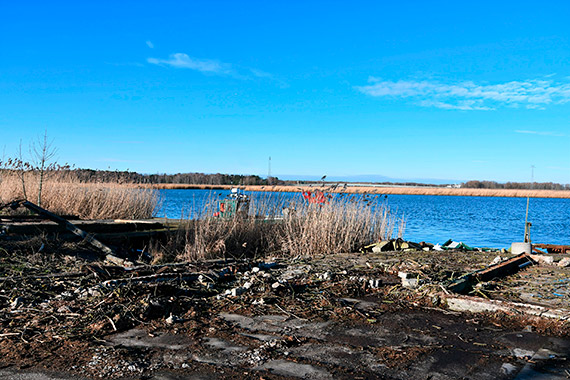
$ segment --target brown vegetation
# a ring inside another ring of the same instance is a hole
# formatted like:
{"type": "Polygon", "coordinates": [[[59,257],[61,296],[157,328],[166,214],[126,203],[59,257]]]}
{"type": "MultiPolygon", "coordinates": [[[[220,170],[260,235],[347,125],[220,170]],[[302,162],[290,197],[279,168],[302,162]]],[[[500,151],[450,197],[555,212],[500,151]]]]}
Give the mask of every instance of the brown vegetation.
{"type": "MultiPolygon", "coordinates": [[[[151,189],[136,189],[129,185],[114,183],[82,183],[71,173],[62,174],[61,172],[46,172],[41,191],[42,206],[52,212],[63,215],[72,215],[86,219],[114,219],[118,218],[131,219],[142,219],[151,217],[158,201],[157,192],[151,189]]],[[[13,171],[3,170],[0,175],[0,203],[7,203],[14,200],[27,198],[34,202],[38,197],[40,189],[40,180],[38,172],[30,171],[13,171]],[[25,184],[26,194],[24,195],[22,180],[25,184]]]]}
{"type": "Polygon", "coordinates": [[[403,234],[404,222],[392,215],[385,204],[373,201],[335,198],[320,206],[299,200],[288,204],[279,197],[264,197],[252,200],[249,216],[244,217],[222,218],[210,217],[217,209],[217,203],[212,202],[197,219],[183,221],[179,230],[165,245],[153,247],[153,255],[163,260],[169,260],[175,257],[182,260],[191,261],[207,258],[230,256],[238,258],[247,257],[260,257],[277,254],[299,255],[303,256],[322,255],[346,252],[354,252],[365,245],[382,240],[390,239],[397,228],[398,235],[403,234]]]}
{"type": "MultiPolygon", "coordinates": [[[[282,186],[237,186],[241,189],[248,191],[297,192],[318,189],[329,192],[336,193],[367,194],[393,194],[418,195],[471,196],[508,197],[558,198],[570,198],[570,191],[562,190],[543,190],[537,189],[533,190],[523,189],[497,189],[475,188],[455,188],[433,187],[391,187],[369,186],[347,186],[347,187],[331,185],[321,186],[282,186]]],[[[181,184],[157,184],[155,185],[138,185],[145,188],[162,189],[230,189],[236,186],[228,185],[203,185],[181,184]]]]}

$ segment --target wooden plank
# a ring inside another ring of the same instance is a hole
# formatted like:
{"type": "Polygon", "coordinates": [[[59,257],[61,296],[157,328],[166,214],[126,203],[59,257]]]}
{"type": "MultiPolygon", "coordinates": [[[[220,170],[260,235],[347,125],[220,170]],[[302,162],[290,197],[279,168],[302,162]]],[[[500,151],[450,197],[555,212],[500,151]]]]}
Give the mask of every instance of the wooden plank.
{"type": "Polygon", "coordinates": [[[450,290],[457,293],[466,293],[470,291],[475,283],[492,280],[492,279],[504,277],[515,273],[520,269],[527,265],[533,264],[535,263],[527,253],[523,253],[503,261],[497,264],[492,265],[487,268],[470,273],[467,274],[458,279],[447,287],[450,290]]]}
{"type": "Polygon", "coordinates": [[[114,251],[91,235],[87,233],[65,219],[42,208],[28,201],[23,201],[19,203],[34,212],[50,219],[60,225],[64,226],[65,228],[83,239],[91,245],[99,249],[106,255],[105,259],[117,265],[126,266],[133,266],[132,262],[123,259],[116,256],[114,251]]]}
{"type": "MultiPolygon", "coordinates": [[[[73,223],[75,226],[88,233],[98,234],[107,233],[117,233],[139,231],[144,231],[161,229],[165,228],[163,224],[158,222],[139,223],[132,221],[127,222],[105,221],[74,221],[73,223]]],[[[9,223],[4,226],[7,233],[11,234],[26,235],[35,235],[43,233],[51,234],[62,233],[69,229],[65,225],[57,223],[52,220],[30,221],[9,223]]]]}
{"type": "Polygon", "coordinates": [[[521,266],[527,263],[534,263],[531,257],[526,253],[521,254],[516,256],[485,269],[475,273],[475,277],[480,281],[488,281],[494,278],[498,278],[506,276],[517,272],[521,266]]]}

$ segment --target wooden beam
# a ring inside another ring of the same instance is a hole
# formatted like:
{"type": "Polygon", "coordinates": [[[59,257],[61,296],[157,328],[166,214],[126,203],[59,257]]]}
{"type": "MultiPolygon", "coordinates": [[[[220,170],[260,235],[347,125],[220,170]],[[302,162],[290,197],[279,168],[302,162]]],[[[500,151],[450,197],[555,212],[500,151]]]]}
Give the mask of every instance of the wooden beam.
{"type": "Polygon", "coordinates": [[[126,266],[132,266],[133,263],[124,259],[117,257],[113,249],[104,244],[91,235],[82,230],[67,220],[36,205],[31,202],[25,200],[19,202],[19,204],[38,214],[43,216],[51,220],[64,227],[76,235],[82,238],[91,245],[99,249],[106,255],[105,259],[117,265],[126,266]]]}

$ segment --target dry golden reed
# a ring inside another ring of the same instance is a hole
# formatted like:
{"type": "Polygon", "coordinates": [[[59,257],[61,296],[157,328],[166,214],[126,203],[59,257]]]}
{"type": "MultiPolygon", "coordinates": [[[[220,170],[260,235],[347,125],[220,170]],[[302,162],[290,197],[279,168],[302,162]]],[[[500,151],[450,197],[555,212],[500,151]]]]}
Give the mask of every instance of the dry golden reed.
{"type": "MultiPolygon", "coordinates": [[[[151,217],[158,202],[158,195],[156,191],[151,189],[137,189],[129,185],[114,183],[81,183],[72,174],[60,175],[52,173],[44,180],[42,192],[42,207],[57,214],[64,215],[73,215],[85,219],[142,219],[151,217]]],[[[0,176],[0,202],[4,203],[24,198],[22,182],[17,173],[3,172],[0,176]]],[[[26,172],[24,177],[27,199],[36,204],[39,188],[39,176],[33,172],[26,172]]]]}
{"type": "MultiPolygon", "coordinates": [[[[310,204],[298,202],[296,206],[284,220],[283,227],[277,238],[282,251],[293,255],[311,255],[330,254],[346,252],[354,252],[363,246],[377,241],[390,239],[394,232],[398,219],[392,215],[385,204],[375,201],[369,201],[354,196],[350,198],[333,197],[328,203],[322,205],[310,204]]],[[[403,228],[403,224],[397,224],[403,228]]]]}
{"type": "MultiPolygon", "coordinates": [[[[282,185],[278,186],[246,185],[248,186],[237,186],[241,190],[252,191],[297,192],[318,189],[329,192],[334,193],[365,194],[392,194],[415,195],[477,196],[500,197],[521,197],[544,198],[570,198],[570,191],[564,190],[495,189],[461,188],[423,187],[394,187],[372,186],[356,186],[338,187],[330,186],[282,185]]],[[[146,187],[158,189],[230,189],[236,186],[228,185],[203,185],[181,184],[157,184],[155,185],[143,185],[146,187]]]]}
{"type": "Polygon", "coordinates": [[[306,256],[330,254],[356,251],[363,246],[377,241],[391,238],[397,228],[404,229],[404,223],[393,215],[385,204],[378,201],[367,200],[361,197],[334,197],[322,206],[307,203],[303,200],[287,201],[282,197],[272,195],[252,200],[248,217],[220,218],[211,217],[217,209],[217,202],[211,202],[197,219],[183,221],[177,234],[163,246],[155,248],[153,254],[163,258],[175,252],[180,260],[192,261],[217,257],[256,257],[281,254],[306,256]]]}

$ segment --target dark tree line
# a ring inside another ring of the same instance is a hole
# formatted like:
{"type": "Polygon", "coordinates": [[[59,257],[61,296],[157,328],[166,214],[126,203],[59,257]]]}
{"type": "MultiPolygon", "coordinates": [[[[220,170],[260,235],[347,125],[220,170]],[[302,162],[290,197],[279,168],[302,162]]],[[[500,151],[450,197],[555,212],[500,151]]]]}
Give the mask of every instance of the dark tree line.
{"type": "Polygon", "coordinates": [[[570,190],[570,184],[563,184],[548,182],[541,183],[533,182],[535,183],[527,182],[512,182],[500,183],[492,181],[483,181],[473,180],[461,184],[461,188],[473,188],[496,189],[528,189],[551,190],[570,190]]]}
{"type": "MultiPolygon", "coordinates": [[[[106,182],[129,183],[156,184],[193,184],[216,185],[268,185],[268,180],[255,175],[247,175],[225,174],[186,173],[168,174],[143,174],[127,171],[109,171],[86,169],[74,169],[68,171],[72,176],[78,179],[82,182],[106,182]]],[[[270,184],[281,184],[284,182],[275,177],[271,177],[270,184]]]]}

